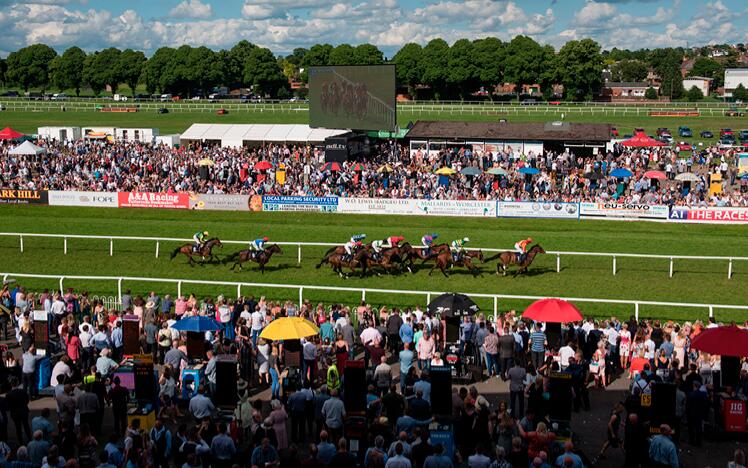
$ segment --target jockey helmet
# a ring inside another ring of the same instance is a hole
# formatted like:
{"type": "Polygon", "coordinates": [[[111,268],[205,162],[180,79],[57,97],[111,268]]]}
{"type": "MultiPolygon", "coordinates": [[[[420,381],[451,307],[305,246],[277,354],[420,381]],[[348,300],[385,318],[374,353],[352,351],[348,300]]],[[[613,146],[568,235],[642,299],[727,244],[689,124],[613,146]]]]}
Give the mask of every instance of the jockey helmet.
{"type": "Polygon", "coordinates": [[[203,235],[206,236],[210,235],[209,234],[209,232],[207,231],[203,231],[203,235]]]}
{"type": "Polygon", "coordinates": [[[398,236],[397,238],[398,242],[400,242],[404,240],[405,239],[404,236],[398,236]]]}
{"type": "Polygon", "coordinates": [[[471,240],[467,237],[465,237],[461,240],[464,242],[468,242],[471,240]]]}
{"type": "Polygon", "coordinates": [[[534,242],[532,238],[530,236],[529,238],[528,236],[527,241],[531,243],[534,242]]]}
{"type": "Polygon", "coordinates": [[[431,234],[430,234],[432,238],[438,238],[438,233],[433,233],[431,234]]]}
{"type": "Polygon", "coordinates": [[[263,239],[263,241],[267,242],[268,241],[268,237],[266,236],[264,236],[263,239]]]}

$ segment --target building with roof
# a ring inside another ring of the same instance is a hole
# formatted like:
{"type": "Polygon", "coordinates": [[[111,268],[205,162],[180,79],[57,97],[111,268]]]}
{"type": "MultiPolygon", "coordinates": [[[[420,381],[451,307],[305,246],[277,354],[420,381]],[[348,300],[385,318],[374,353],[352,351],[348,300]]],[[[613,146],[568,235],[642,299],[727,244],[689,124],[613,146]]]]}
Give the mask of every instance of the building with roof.
{"type": "Polygon", "coordinates": [[[710,90],[713,79],[705,77],[694,76],[683,79],[682,83],[683,85],[683,89],[686,91],[690,90],[694,86],[701,91],[704,96],[710,96],[710,90]]]}
{"type": "Polygon", "coordinates": [[[498,151],[509,150],[523,154],[541,154],[546,150],[563,151],[567,149],[578,155],[593,154],[603,151],[611,140],[611,125],[600,123],[582,123],[560,122],[541,123],[533,122],[521,123],[499,122],[433,121],[418,121],[408,132],[405,138],[409,140],[411,154],[435,155],[442,151],[448,151],[453,149],[468,148],[477,151],[494,153],[498,151]]]}
{"type": "Polygon", "coordinates": [[[629,99],[633,98],[638,99],[643,99],[648,88],[652,87],[656,90],[659,90],[659,86],[644,82],[608,82],[603,86],[602,93],[603,97],[609,97],[613,100],[620,99],[629,99]]]}
{"type": "Polygon", "coordinates": [[[338,130],[318,128],[312,128],[307,125],[297,124],[201,124],[197,123],[190,126],[181,136],[181,143],[200,142],[216,143],[223,147],[231,147],[258,146],[264,143],[288,143],[323,144],[327,138],[347,134],[348,130],[338,130]]]}
{"type": "Polygon", "coordinates": [[[724,82],[724,91],[723,93],[724,97],[732,97],[734,90],[741,84],[748,90],[748,68],[734,68],[732,69],[725,69],[724,82]]]}

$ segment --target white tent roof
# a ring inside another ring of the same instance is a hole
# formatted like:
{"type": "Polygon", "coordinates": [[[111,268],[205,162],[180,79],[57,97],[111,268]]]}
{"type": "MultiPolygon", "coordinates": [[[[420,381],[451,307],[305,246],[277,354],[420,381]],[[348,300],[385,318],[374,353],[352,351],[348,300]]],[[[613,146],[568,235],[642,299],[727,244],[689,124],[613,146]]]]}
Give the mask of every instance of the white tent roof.
{"type": "Polygon", "coordinates": [[[225,140],[229,142],[245,141],[260,142],[323,142],[326,138],[347,133],[347,130],[320,129],[312,129],[308,125],[294,124],[193,124],[182,134],[181,139],[186,140],[225,140]]]}
{"type": "Polygon", "coordinates": [[[11,149],[9,152],[10,155],[38,155],[46,153],[46,149],[40,147],[34,144],[29,141],[25,141],[17,147],[11,149]]]}

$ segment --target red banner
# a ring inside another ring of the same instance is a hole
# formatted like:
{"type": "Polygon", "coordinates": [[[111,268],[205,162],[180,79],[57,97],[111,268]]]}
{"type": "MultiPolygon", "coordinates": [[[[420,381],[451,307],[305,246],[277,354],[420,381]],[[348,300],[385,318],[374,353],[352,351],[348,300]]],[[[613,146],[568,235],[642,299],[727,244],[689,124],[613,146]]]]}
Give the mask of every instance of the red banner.
{"type": "Polygon", "coordinates": [[[746,401],[738,400],[724,400],[723,405],[723,410],[725,425],[725,431],[732,432],[746,432],[747,405],[746,401]]]}
{"type": "Polygon", "coordinates": [[[121,208],[154,208],[177,209],[189,209],[189,193],[162,193],[140,192],[118,192],[118,206],[121,208]]]}

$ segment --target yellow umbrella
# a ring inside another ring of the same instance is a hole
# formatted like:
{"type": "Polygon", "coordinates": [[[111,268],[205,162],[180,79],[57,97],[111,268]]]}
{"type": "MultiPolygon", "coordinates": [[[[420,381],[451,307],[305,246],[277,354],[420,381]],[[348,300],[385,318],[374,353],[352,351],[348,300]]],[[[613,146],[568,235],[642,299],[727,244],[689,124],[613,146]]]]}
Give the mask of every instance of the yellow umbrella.
{"type": "Polygon", "coordinates": [[[212,166],[215,164],[213,160],[206,158],[198,161],[198,165],[203,166],[212,166]]]}
{"type": "Polygon", "coordinates": [[[455,170],[448,167],[443,167],[438,170],[434,173],[441,175],[452,175],[456,173],[456,171],[455,170]]]}
{"type": "Polygon", "coordinates": [[[394,170],[390,165],[386,164],[377,169],[378,174],[379,173],[389,173],[394,172],[394,170]]]}
{"type": "Polygon", "coordinates": [[[260,335],[261,338],[267,339],[273,341],[299,339],[315,335],[319,333],[319,329],[313,322],[301,317],[283,317],[274,320],[264,328],[260,335]]]}

